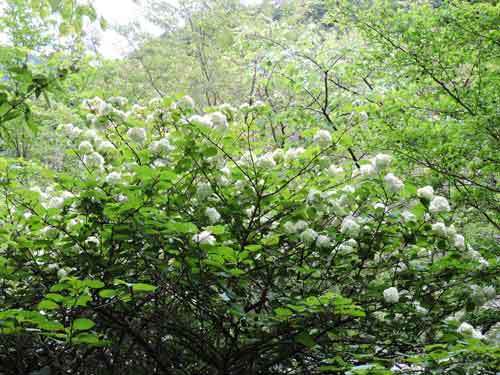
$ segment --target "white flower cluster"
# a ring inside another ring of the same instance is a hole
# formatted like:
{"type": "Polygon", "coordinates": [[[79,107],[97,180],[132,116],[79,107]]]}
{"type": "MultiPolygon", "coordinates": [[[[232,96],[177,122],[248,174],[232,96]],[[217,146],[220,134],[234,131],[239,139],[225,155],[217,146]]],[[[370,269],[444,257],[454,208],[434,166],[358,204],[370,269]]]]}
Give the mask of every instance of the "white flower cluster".
{"type": "Polygon", "coordinates": [[[404,187],[404,183],[397,177],[393,174],[392,173],[388,173],[384,178],[384,180],[388,186],[388,190],[394,193],[398,192],[404,187]]]}
{"type": "MultiPolygon", "coordinates": [[[[128,104],[128,100],[123,97],[110,97],[107,102],[98,97],[91,99],[82,100],[81,108],[89,112],[86,116],[86,120],[93,126],[109,124],[108,120],[116,120],[114,119],[124,120],[131,116],[139,118],[144,118],[144,115],[147,108],[136,104],[131,107],[130,111],[126,112],[118,108],[123,108],[128,104]]],[[[67,129],[68,133],[69,129],[67,129]]]]}
{"type": "Polygon", "coordinates": [[[219,130],[223,130],[227,128],[228,124],[226,116],[223,113],[219,112],[214,112],[210,114],[210,118],[214,128],[218,129],[219,130]]]}
{"type": "Polygon", "coordinates": [[[440,221],[432,224],[432,230],[435,234],[439,236],[447,239],[454,244],[454,246],[460,249],[465,249],[465,240],[463,235],[457,233],[455,228],[452,224],[448,227],[442,222],[440,221]]]}
{"type": "Polygon", "coordinates": [[[266,153],[257,157],[255,161],[256,165],[261,168],[266,169],[270,169],[275,167],[276,165],[276,161],[274,157],[274,153],[270,152],[271,153],[266,153]]]}
{"type": "Polygon", "coordinates": [[[482,307],[482,306],[486,307],[492,304],[489,302],[497,298],[495,287],[491,285],[483,287],[478,285],[474,284],[469,286],[470,290],[469,297],[470,295],[470,301],[478,307],[482,307]]]}
{"type": "Polygon", "coordinates": [[[364,164],[360,166],[359,173],[363,176],[372,176],[376,174],[377,172],[377,170],[373,164],[364,164]]]}
{"type": "Polygon", "coordinates": [[[359,233],[361,228],[354,217],[352,216],[348,216],[343,219],[341,226],[341,230],[340,228],[341,233],[349,235],[353,237],[357,237],[359,233]]]}
{"type": "Polygon", "coordinates": [[[102,155],[97,152],[92,152],[83,156],[83,162],[88,168],[93,169],[101,169],[104,165],[105,161],[102,155]]]}
{"type": "Polygon", "coordinates": [[[389,155],[385,154],[377,154],[371,161],[372,165],[378,170],[380,170],[387,167],[390,163],[392,159],[393,158],[389,155]]]}
{"type": "Polygon", "coordinates": [[[464,322],[458,327],[457,332],[458,333],[464,336],[469,336],[476,339],[480,339],[484,338],[484,337],[480,331],[475,328],[470,324],[466,322],[464,322]]]}
{"type": "Polygon", "coordinates": [[[62,268],[57,271],[57,275],[59,279],[62,279],[68,276],[68,271],[63,268],[62,268]]]}
{"type": "Polygon", "coordinates": [[[210,207],[209,207],[205,209],[205,214],[208,218],[210,223],[213,224],[214,224],[220,221],[221,217],[220,213],[214,208],[210,207]]]}
{"type": "Polygon", "coordinates": [[[325,235],[319,235],[316,239],[316,246],[319,248],[329,248],[331,245],[331,241],[329,237],[325,235]]]}
{"type": "Polygon", "coordinates": [[[435,213],[449,212],[451,209],[448,201],[445,197],[439,196],[434,196],[430,202],[429,207],[430,212],[435,213]]]}
{"type": "Polygon", "coordinates": [[[239,110],[243,113],[248,113],[252,111],[260,110],[261,109],[266,108],[266,103],[260,100],[256,100],[256,101],[252,103],[254,104],[244,103],[239,106],[239,110]]]}
{"type": "Polygon", "coordinates": [[[196,192],[196,197],[197,195],[198,199],[202,200],[210,196],[213,192],[210,183],[204,182],[202,182],[198,184],[196,192]]]}
{"type": "Polygon", "coordinates": [[[195,242],[201,245],[215,245],[216,241],[215,237],[214,237],[210,231],[203,231],[193,236],[192,239],[195,242]]]}
{"type": "Polygon", "coordinates": [[[95,142],[99,139],[99,136],[96,130],[92,128],[89,128],[82,132],[82,139],[90,141],[95,142]]]}
{"type": "Polygon", "coordinates": [[[159,140],[151,142],[149,148],[153,153],[163,155],[168,153],[172,151],[174,148],[170,143],[169,138],[165,137],[159,140]]]}
{"type": "Polygon", "coordinates": [[[306,150],[302,147],[297,147],[295,148],[290,148],[286,151],[285,156],[285,160],[290,161],[292,161],[298,159],[305,151],[306,150]]]}
{"type": "Polygon", "coordinates": [[[97,150],[102,153],[105,154],[111,154],[115,152],[116,150],[115,146],[109,141],[97,139],[95,142],[97,150]]]}
{"type": "Polygon", "coordinates": [[[90,236],[85,240],[85,244],[88,246],[93,247],[98,247],[100,244],[100,239],[95,236],[90,236]]]}
{"type": "Polygon", "coordinates": [[[128,99],[124,97],[120,96],[115,96],[117,97],[112,97],[108,98],[108,102],[112,104],[117,106],[122,107],[126,106],[128,103],[128,99]]]}
{"type": "Polygon", "coordinates": [[[319,191],[315,189],[310,189],[307,196],[306,200],[309,205],[312,205],[316,203],[319,203],[322,197],[322,193],[319,191]]]}
{"type": "Polygon", "coordinates": [[[417,190],[417,196],[424,199],[428,201],[431,201],[434,196],[434,190],[432,186],[426,186],[417,190]]]}
{"type": "Polygon", "coordinates": [[[89,141],[82,141],[79,145],[78,149],[81,153],[85,154],[89,154],[94,151],[94,149],[92,145],[89,141]]]}
{"type": "Polygon", "coordinates": [[[313,142],[317,143],[319,146],[324,147],[330,146],[332,143],[332,137],[329,131],[323,129],[316,132],[313,138],[313,142]]]}
{"type": "Polygon", "coordinates": [[[307,228],[300,234],[300,238],[306,245],[310,245],[315,242],[318,236],[318,233],[312,229],[311,228],[307,228]]]}
{"type": "Polygon", "coordinates": [[[230,116],[231,118],[237,111],[237,109],[230,104],[228,103],[224,103],[220,105],[219,104],[218,108],[220,111],[230,116]]]}
{"type": "Polygon", "coordinates": [[[331,177],[336,177],[344,173],[344,169],[334,164],[331,164],[328,169],[327,172],[327,174],[331,177]]]}
{"type": "Polygon", "coordinates": [[[47,226],[43,228],[42,228],[40,232],[40,234],[44,237],[52,239],[54,239],[58,237],[60,233],[59,233],[58,229],[52,226],[47,226]]]}
{"type": "Polygon", "coordinates": [[[392,287],[385,289],[383,293],[384,299],[387,303],[392,303],[390,304],[396,303],[398,302],[400,297],[398,289],[395,287],[392,287]]]}
{"type": "Polygon", "coordinates": [[[359,169],[360,170],[355,170],[354,175],[355,177],[358,173],[362,176],[367,177],[372,177],[376,175],[385,168],[389,165],[392,159],[390,155],[384,154],[377,154],[375,157],[371,158],[367,164],[362,164],[359,169]]]}
{"type": "Polygon", "coordinates": [[[131,108],[129,112],[127,112],[126,117],[133,116],[140,119],[145,119],[145,115],[147,111],[147,108],[138,104],[134,104],[131,108]]]}
{"type": "Polygon", "coordinates": [[[58,130],[59,130],[67,137],[72,140],[73,140],[77,138],[81,135],[82,131],[81,129],[70,123],[66,124],[63,124],[59,126],[58,130]]]}
{"type": "Polygon", "coordinates": [[[74,194],[68,191],[56,191],[54,186],[49,186],[43,192],[40,188],[36,187],[31,188],[32,191],[37,192],[40,196],[40,202],[43,207],[47,209],[62,209],[65,205],[68,199],[74,198],[74,194]]]}
{"type": "Polygon", "coordinates": [[[175,109],[177,107],[182,109],[183,110],[190,110],[194,109],[195,105],[195,103],[192,97],[188,96],[183,96],[174,106],[175,109]]]}
{"type": "Polygon", "coordinates": [[[404,222],[409,223],[407,222],[412,222],[416,221],[416,216],[411,212],[407,210],[404,210],[401,214],[402,219],[403,217],[404,222]]]}
{"type": "Polygon", "coordinates": [[[127,132],[127,136],[134,142],[140,144],[144,144],[146,140],[147,136],[147,133],[145,128],[135,127],[134,128],[130,128],[127,132]]]}
{"type": "Polygon", "coordinates": [[[489,263],[478,251],[473,249],[469,247],[469,248],[466,255],[472,259],[480,263],[480,265],[485,267],[489,266],[489,263]]]}
{"type": "Polygon", "coordinates": [[[109,141],[100,138],[96,129],[90,128],[83,131],[71,124],[60,125],[59,129],[64,134],[74,141],[80,141],[77,147],[80,154],[83,155],[83,163],[90,169],[101,169],[103,166],[105,161],[101,153],[110,157],[117,151],[114,145],[109,141]]]}
{"type": "Polygon", "coordinates": [[[284,224],[284,228],[286,232],[291,234],[294,233],[298,233],[303,231],[308,227],[308,223],[304,220],[300,220],[294,223],[292,222],[287,222],[284,224]]]}
{"type": "Polygon", "coordinates": [[[402,363],[398,363],[393,366],[390,370],[394,373],[413,374],[424,374],[424,367],[416,365],[410,365],[402,363]]]}
{"type": "Polygon", "coordinates": [[[88,99],[83,101],[82,105],[83,109],[89,110],[94,113],[98,116],[104,116],[109,114],[113,111],[113,107],[102,99],[101,98],[96,96],[92,99],[88,99]]]}
{"type": "Polygon", "coordinates": [[[339,248],[338,248],[341,253],[345,254],[349,254],[355,251],[355,249],[358,245],[357,241],[355,239],[351,238],[347,240],[340,244],[339,248]]]}
{"type": "Polygon", "coordinates": [[[227,118],[223,113],[219,112],[215,112],[207,114],[202,116],[198,115],[193,115],[189,117],[188,122],[196,125],[205,127],[219,130],[223,130],[227,129],[228,125],[227,118]]]}
{"type": "Polygon", "coordinates": [[[122,180],[122,176],[121,173],[115,171],[108,174],[105,179],[106,183],[107,183],[110,185],[115,185],[119,184],[122,180]]]}

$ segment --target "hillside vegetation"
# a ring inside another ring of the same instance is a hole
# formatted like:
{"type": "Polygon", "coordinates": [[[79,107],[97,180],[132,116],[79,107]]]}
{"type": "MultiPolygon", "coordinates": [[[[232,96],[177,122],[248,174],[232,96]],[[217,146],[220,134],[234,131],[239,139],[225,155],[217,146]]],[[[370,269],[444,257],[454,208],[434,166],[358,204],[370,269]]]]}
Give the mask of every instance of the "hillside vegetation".
{"type": "Polygon", "coordinates": [[[100,374],[239,375],[320,374],[418,374],[497,375],[500,367],[499,273],[500,225],[499,185],[500,7],[496,1],[435,0],[405,1],[371,0],[284,0],[245,5],[236,0],[187,0],[174,5],[162,0],[141,1],[149,22],[162,30],[160,37],[151,36],[137,23],[118,28],[133,48],[122,60],[100,57],[92,29],[109,27],[90,3],[74,0],[5,0],[1,16],[0,77],[0,375],[100,374]]]}

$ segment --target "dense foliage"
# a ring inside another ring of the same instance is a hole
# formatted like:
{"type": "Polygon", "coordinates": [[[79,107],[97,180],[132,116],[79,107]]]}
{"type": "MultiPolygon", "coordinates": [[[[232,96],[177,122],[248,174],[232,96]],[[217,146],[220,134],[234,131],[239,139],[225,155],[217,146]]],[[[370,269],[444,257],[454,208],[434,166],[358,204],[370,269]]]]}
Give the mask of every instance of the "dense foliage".
{"type": "Polygon", "coordinates": [[[496,374],[500,366],[498,302],[498,34],[499,6],[485,2],[294,1],[245,6],[236,1],[186,1],[177,8],[156,0],[148,1],[151,21],[165,29],[161,38],[150,38],[132,27],[123,31],[138,47],[123,60],[106,60],[86,53],[84,23],[97,20],[93,7],[74,1],[9,1],[0,19],[10,39],[0,51],[0,68],[4,78],[0,94],[0,125],[3,155],[0,161],[0,374],[496,374]]]}

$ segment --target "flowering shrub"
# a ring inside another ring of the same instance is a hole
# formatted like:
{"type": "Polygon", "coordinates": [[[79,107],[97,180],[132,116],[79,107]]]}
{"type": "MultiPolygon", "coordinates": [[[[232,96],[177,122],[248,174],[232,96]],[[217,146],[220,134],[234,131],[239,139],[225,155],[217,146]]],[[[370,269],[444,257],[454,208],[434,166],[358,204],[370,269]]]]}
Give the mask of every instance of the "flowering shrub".
{"type": "Polygon", "coordinates": [[[4,162],[1,166],[3,199],[0,259],[0,329],[3,335],[0,361],[6,369],[36,370],[56,361],[54,369],[76,373],[111,367],[121,374],[147,369],[161,373],[213,374],[362,373],[419,372],[442,363],[456,365],[475,357],[483,370],[493,369],[499,332],[488,312],[495,295],[496,262],[472,248],[451,223],[450,202],[429,186],[415,188],[391,169],[391,155],[379,154],[361,161],[359,170],[347,155],[342,132],[317,129],[304,134],[305,142],[290,141],[282,149],[271,143],[257,120],[263,103],[238,110],[226,105],[196,115],[194,102],[186,96],[177,102],[172,99],[154,100],[146,106],[130,105],[122,98],[88,100],[81,106],[87,125],[61,125],[59,134],[71,143],[71,155],[78,159],[82,169],[59,174],[47,173],[41,167],[4,162]],[[25,354],[21,362],[4,354],[16,344],[25,354]]]}

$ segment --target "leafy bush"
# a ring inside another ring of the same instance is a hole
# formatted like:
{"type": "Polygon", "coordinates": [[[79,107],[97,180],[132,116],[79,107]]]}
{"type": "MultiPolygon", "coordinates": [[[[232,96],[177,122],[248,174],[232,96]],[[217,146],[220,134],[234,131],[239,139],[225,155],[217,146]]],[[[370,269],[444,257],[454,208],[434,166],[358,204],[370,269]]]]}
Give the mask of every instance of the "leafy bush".
{"type": "Polygon", "coordinates": [[[498,326],[491,309],[498,266],[492,249],[473,249],[465,238],[454,228],[448,200],[431,187],[414,186],[391,173],[391,156],[378,153],[356,167],[347,150],[351,142],[344,132],[310,127],[301,134],[304,141],[289,140],[279,149],[261,126],[269,107],[261,103],[236,109],[228,105],[209,108],[205,114],[196,114],[192,98],[154,100],[145,107],[130,104],[123,98],[85,100],[81,108],[81,125],[61,125],[60,133],[71,146],[67,162],[80,167],[58,174],[35,164],[14,160],[1,162],[2,210],[0,261],[0,355],[1,373],[101,373],[226,374],[388,373],[402,369],[408,373],[434,371],[494,374],[498,365],[498,326]]]}

